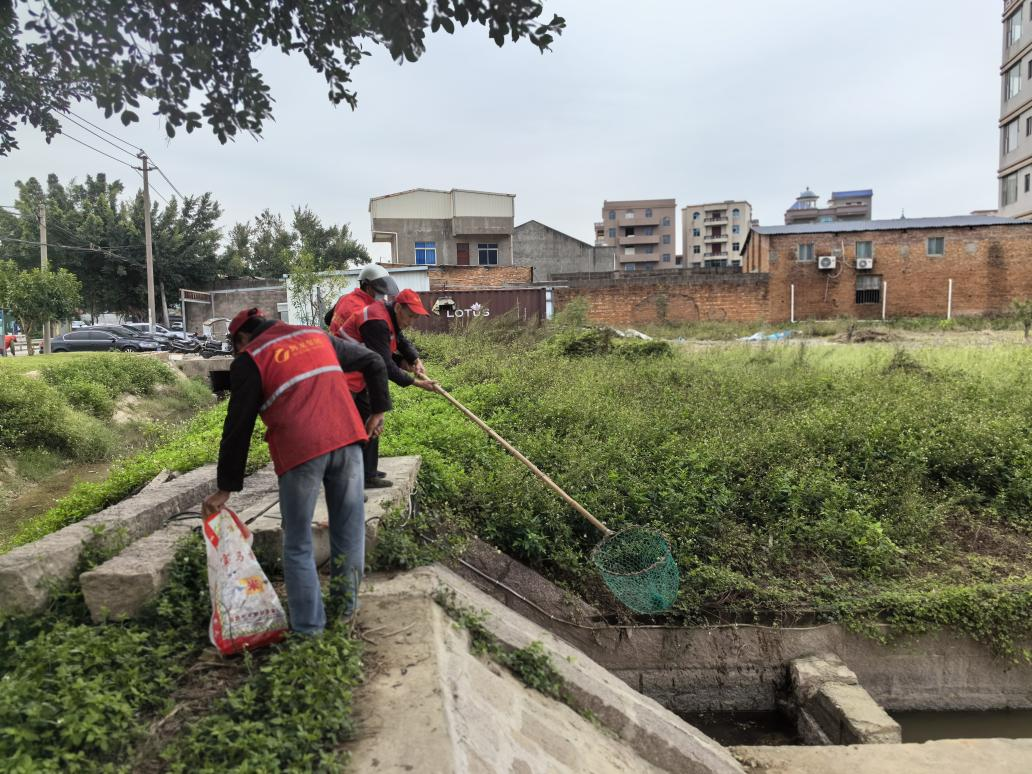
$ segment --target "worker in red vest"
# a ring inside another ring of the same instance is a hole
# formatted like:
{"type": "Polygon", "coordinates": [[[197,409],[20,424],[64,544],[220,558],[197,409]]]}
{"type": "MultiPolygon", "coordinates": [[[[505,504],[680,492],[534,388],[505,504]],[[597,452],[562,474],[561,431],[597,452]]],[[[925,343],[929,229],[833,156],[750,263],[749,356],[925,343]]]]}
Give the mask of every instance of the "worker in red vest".
{"type": "Polygon", "coordinates": [[[376,264],[370,264],[362,269],[358,277],[359,286],[349,293],[341,296],[331,312],[327,314],[325,321],[332,335],[338,336],[346,320],[353,314],[376,300],[384,300],[398,294],[399,288],[387,270],[376,264]]]}
{"type": "MultiPolygon", "coordinates": [[[[363,344],[381,357],[386,367],[388,379],[402,387],[415,386],[431,392],[436,392],[436,382],[427,378],[424,366],[415,347],[402,335],[402,331],[410,326],[417,316],[429,314],[416,293],[410,289],[404,289],[397,294],[393,303],[374,301],[351,315],[341,328],[343,334],[363,344]]],[[[364,452],[365,486],[371,488],[392,486],[392,482],[377,471],[379,438],[372,438],[367,442],[364,452]]],[[[348,383],[360,415],[367,416],[372,412],[371,394],[360,373],[348,374],[348,383]]]]}
{"type": "Polygon", "coordinates": [[[249,446],[256,419],[260,414],[267,429],[265,436],[279,481],[280,509],[283,527],[283,560],[291,627],[296,632],[313,635],[323,631],[326,618],[312,545],[311,524],[319,491],[325,486],[331,545],[331,592],[346,618],[354,612],[364,565],[365,533],[362,476],[362,442],[381,433],[384,414],[391,406],[384,363],[378,355],[354,342],[331,337],[318,328],[295,326],[267,318],[256,308],[240,312],[228,325],[236,356],[230,367],[231,395],[221,441],[217,473],[218,490],[204,500],[203,512],[206,517],[223,509],[232,492],[242,489],[249,446]],[[369,419],[362,422],[348,388],[344,371],[361,373],[367,386],[372,409],[369,419]]]}

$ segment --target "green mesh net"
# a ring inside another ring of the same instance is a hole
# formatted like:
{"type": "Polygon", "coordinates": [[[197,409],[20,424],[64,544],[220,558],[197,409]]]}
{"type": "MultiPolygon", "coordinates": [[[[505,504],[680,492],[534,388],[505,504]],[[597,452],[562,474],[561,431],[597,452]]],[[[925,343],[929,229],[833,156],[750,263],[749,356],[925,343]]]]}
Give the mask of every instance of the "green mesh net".
{"type": "Polygon", "coordinates": [[[591,558],[612,593],[627,607],[639,613],[649,614],[667,611],[676,600],[679,586],[679,569],[671,554],[667,541],[660,533],[641,527],[632,527],[610,535],[592,550],[591,558]]]}

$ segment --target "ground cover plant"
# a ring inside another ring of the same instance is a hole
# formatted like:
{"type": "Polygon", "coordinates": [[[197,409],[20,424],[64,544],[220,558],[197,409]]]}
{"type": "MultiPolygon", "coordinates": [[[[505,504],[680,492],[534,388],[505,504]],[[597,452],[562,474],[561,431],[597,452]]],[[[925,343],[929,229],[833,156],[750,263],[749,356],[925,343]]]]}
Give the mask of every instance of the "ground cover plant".
{"type": "MultiPolygon", "coordinates": [[[[693,623],[720,620],[843,620],[862,628],[886,620],[912,632],[944,625],[957,627],[1011,655],[1030,657],[1018,650],[1032,623],[1032,430],[1031,351],[1023,346],[935,347],[899,353],[891,346],[731,345],[709,351],[630,359],[619,355],[620,342],[605,342],[602,354],[586,354],[565,329],[558,340],[501,345],[485,335],[419,337],[430,373],[611,527],[649,525],[669,535],[682,575],[682,591],[671,617],[693,623]]],[[[469,523],[469,530],[617,614],[586,558],[598,535],[478,430],[442,401],[415,391],[398,391],[381,454],[423,454],[421,482],[424,510],[454,515],[439,522],[469,523]]]]}

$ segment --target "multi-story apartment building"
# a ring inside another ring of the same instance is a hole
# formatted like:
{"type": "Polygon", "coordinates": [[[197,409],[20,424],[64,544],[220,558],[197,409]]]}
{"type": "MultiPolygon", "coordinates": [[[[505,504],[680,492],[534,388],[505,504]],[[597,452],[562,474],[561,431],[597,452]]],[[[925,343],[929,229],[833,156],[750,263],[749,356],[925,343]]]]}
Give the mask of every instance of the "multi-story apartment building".
{"type": "Polygon", "coordinates": [[[676,259],[676,201],[672,198],[651,200],[605,201],[602,210],[602,221],[595,223],[596,247],[617,247],[618,271],[648,271],[680,268],[676,259]]]}
{"type": "Polygon", "coordinates": [[[391,263],[423,265],[476,265],[489,266],[513,263],[512,240],[514,225],[514,195],[455,189],[448,191],[429,189],[415,189],[373,198],[369,206],[373,242],[391,243],[391,263]]]}
{"type": "Polygon", "coordinates": [[[1000,129],[999,198],[999,215],[1020,218],[1032,217],[1032,0],[1004,0],[1000,129]]]}
{"type": "Polygon", "coordinates": [[[686,206],[682,210],[682,240],[685,267],[698,268],[741,266],[740,252],[750,229],[752,213],[751,206],[747,201],[742,200],[686,206]]]}
{"type": "Polygon", "coordinates": [[[823,208],[818,207],[818,195],[808,188],[800,194],[795,203],[785,213],[785,225],[849,221],[871,220],[872,216],[873,200],[873,190],[868,189],[833,192],[827,206],[823,208]]]}

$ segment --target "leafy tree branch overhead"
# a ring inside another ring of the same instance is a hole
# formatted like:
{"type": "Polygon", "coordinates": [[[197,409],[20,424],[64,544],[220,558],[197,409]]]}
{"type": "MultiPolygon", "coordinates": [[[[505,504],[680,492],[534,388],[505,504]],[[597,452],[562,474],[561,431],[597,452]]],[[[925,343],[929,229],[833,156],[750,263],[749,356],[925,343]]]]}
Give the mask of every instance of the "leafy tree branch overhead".
{"type": "Polygon", "coordinates": [[[351,87],[351,74],[374,45],[384,46],[398,62],[416,62],[425,51],[427,31],[453,33],[456,25],[481,24],[499,46],[525,38],[543,52],[565,28],[565,19],[555,15],[542,22],[543,4],[534,0],[236,0],[232,3],[203,0],[171,3],[160,0],[0,0],[0,156],[17,149],[14,133],[19,121],[41,129],[49,139],[61,131],[61,113],[77,102],[90,102],[127,125],[138,120],[142,99],[152,100],[170,138],[182,127],[190,132],[207,124],[223,144],[241,132],[259,133],[272,114],[273,96],[254,60],[259,52],[272,46],[288,54],[300,53],[327,82],[330,102],[357,107],[357,94],[351,87]],[[200,96],[200,111],[191,109],[200,96]]]}

